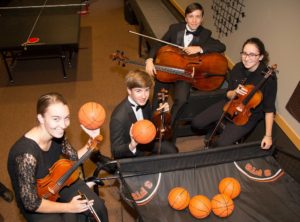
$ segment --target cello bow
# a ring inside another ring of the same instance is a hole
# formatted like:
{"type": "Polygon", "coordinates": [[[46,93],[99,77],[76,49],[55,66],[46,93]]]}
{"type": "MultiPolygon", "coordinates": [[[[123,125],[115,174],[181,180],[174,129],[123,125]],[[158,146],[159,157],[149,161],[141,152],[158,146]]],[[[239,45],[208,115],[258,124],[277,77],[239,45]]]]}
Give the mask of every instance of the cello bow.
{"type": "Polygon", "coordinates": [[[147,38],[157,41],[161,42],[162,43],[166,43],[164,44],[170,45],[176,47],[180,49],[183,49],[184,47],[179,45],[168,42],[157,38],[146,35],[139,33],[129,30],[130,33],[141,36],[147,38]]]}

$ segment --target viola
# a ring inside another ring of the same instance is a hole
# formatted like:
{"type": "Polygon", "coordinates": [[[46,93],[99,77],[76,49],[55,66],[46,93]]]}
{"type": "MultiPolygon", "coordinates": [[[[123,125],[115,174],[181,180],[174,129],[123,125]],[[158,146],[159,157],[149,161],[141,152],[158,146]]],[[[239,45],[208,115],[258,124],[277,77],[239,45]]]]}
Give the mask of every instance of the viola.
{"type": "Polygon", "coordinates": [[[79,177],[80,172],[78,168],[90,155],[95,148],[96,148],[97,144],[103,140],[103,137],[100,135],[94,138],[88,148],[88,151],[76,162],[66,159],[61,159],[55,162],[49,170],[49,174],[43,178],[37,180],[37,192],[40,197],[48,200],[55,201],[59,198],[59,192],[64,186],[69,186],[76,181],[79,177]]]}
{"type": "MultiPolygon", "coordinates": [[[[170,124],[171,122],[171,116],[170,112],[166,112],[163,110],[158,110],[160,111],[155,111],[153,115],[153,122],[156,127],[157,131],[156,135],[156,139],[157,139],[161,140],[162,138],[166,139],[170,139],[172,135],[172,132],[170,124]]],[[[164,89],[161,89],[157,96],[158,96],[158,101],[163,104],[167,102],[168,96],[168,90],[164,89]]]]}
{"type": "Polygon", "coordinates": [[[256,86],[252,85],[246,85],[243,87],[247,89],[247,91],[248,91],[246,95],[237,95],[231,100],[223,106],[223,111],[226,112],[227,116],[232,120],[235,125],[241,126],[246,124],[252,114],[251,110],[256,108],[259,105],[263,98],[263,94],[259,90],[264,83],[269,77],[274,74],[278,66],[275,64],[270,67],[268,67],[266,71],[263,71],[264,76],[263,78],[256,86]]]}
{"type": "MultiPolygon", "coordinates": [[[[181,80],[189,82],[194,87],[199,90],[206,91],[211,91],[220,88],[223,83],[225,79],[228,68],[228,62],[226,58],[222,55],[218,53],[212,53],[197,55],[188,55],[180,49],[169,45],[161,47],[158,51],[155,62],[155,67],[157,71],[156,77],[159,81],[164,82],[176,82],[177,80],[181,80]]],[[[127,63],[136,65],[141,66],[145,66],[145,64],[130,60],[124,56],[124,53],[120,51],[117,51],[111,55],[111,58],[116,61],[123,66],[127,63]]]]}

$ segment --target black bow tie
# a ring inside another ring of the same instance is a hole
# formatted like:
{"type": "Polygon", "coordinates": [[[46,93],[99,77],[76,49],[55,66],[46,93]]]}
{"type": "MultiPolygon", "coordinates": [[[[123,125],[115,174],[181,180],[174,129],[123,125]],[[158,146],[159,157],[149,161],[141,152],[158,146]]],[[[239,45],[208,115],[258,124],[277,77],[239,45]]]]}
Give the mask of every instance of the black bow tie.
{"type": "Polygon", "coordinates": [[[133,103],[130,103],[132,107],[135,107],[136,111],[137,111],[142,108],[141,106],[132,104],[133,103]]]}
{"type": "Polygon", "coordinates": [[[186,35],[193,34],[191,35],[196,35],[196,31],[193,32],[186,29],[186,35]]]}

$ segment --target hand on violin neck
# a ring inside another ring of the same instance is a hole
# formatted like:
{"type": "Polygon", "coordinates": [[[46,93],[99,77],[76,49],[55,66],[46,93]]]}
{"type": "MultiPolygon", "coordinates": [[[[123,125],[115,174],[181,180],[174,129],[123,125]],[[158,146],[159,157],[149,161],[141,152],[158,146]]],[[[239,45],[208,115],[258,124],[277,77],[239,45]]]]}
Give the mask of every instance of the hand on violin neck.
{"type": "Polygon", "coordinates": [[[160,103],[158,109],[157,107],[157,111],[168,112],[170,109],[169,105],[166,101],[165,103],[160,103]]]}
{"type": "Polygon", "coordinates": [[[237,88],[234,90],[236,94],[241,95],[245,95],[249,92],[248,91],[243,85],[239,84],[237,88]]]}

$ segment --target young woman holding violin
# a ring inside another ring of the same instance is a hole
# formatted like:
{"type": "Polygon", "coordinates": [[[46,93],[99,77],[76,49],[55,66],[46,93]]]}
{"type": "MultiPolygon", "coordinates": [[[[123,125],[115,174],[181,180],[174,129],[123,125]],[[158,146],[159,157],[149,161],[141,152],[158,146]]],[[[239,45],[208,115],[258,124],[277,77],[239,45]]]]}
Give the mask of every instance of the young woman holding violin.
{"type": "MultiPolygon", "coordinates": [[[[66,159],[76,161],[89,150],[87,145],[77,151],[70,145],[65,135],[65,131],[70,123],[70,112],[66,101],[63,96],[57,93],[48,93],[40,97],[37,103],[37,120],[38,124],[31,129],[14,144],[9,152],[8,163],[8,170],[12,183],[16,198],[17,204],[27,221],[34,222],[40,221],[47,222],[72,222],[86,221],[87,216],[90,216],[89,209],[92,205],[102,222],[108,222],[107,210],[102,200],[79,178],[75,178],[74,182],[68,186],[62,187],[59,193],[59,199],[55,201],[43,198],[38,193],[37,183],[39,179],[43,179],[49,174],[49,170],[62,156],[66,159]],[[90,201],[82,200],[81,196],[78,191],[85,194],[90,201]]],[[[92,139],[99,135],[99,129],[93,130],[88,130],[82,126],[83,129],[92,139]]]]}
{"type": "Polygon", "coordinates": [[[192,127],[196,129],[203,129],[207,127],[211,124],[218,121],[225,112],[225,117],[229,117],[224,130],[220,134],[214,145],[217,146],[224,146],[233,144],[252,130],[261,119],[265,118],[265,133],[261,142],[261,147],[264,149],[269,149],[272,144],[272,130],[275,112],[275,102],[277,90],[277,79],[274,71],[276,67],[271,68],[267,66],[269,61],[268,54],[262,41],[257,38],[249,38],[243,45],[241,53],[241,61],[234,66],[229,75],[229,84],[226,101],[221,101],[213,105],[193,118],[192,127]],[[246,117],[239,122],[230,118],[236,115],[238,116],[244,110],[248,111],[246,117]],[[251,103],[249,99],[257,100],[253,106],[248,107],[249,110],[243,109],[251,103]],[[236,109],[233,114],[227,111],[232,108],[236,109]],[[233,106],[238,101],[240,105],[233,106]],[[226,112],[230,114],[232,115],[226,115],[226,112]]]}
{"type": "MultiPolygon", "coordinates": [[[[207,53],[217,52],[220,53],[224,52],[226,48],[224,44],[217,40],[211,37],[211,31],[207,29],[202,26],[204,11],[203,7],[198,3],[192,3],[186,7],[185,14],[185,22],[170,25],[169,29],[161,39],[165,41],[182,47],[181,51],[188,55],[199,55],[207,53]]],[[[187,102],[190,94],[191,84],[185,81],[180,80],[175,82],[174,84],[170,83],[164,83],[160,81],[156,80],[154,91],[153,104],[153,111],[158,107],[158,101],[155,97],[159,91],[163,88],[169,90],[171,86],[174,86],[174,102],[171,111],[171,124],[173,125],[175,121],[180,115],[183,107],[187,102]]],[[[150,49],[149,55],[146,61],[146,66],[145,68],[147,73],[152,76],[155,76],[156,72],[154,61],[156,58],[159,51],[159,47],[155,48],[156,47],[150,49]]]]}

